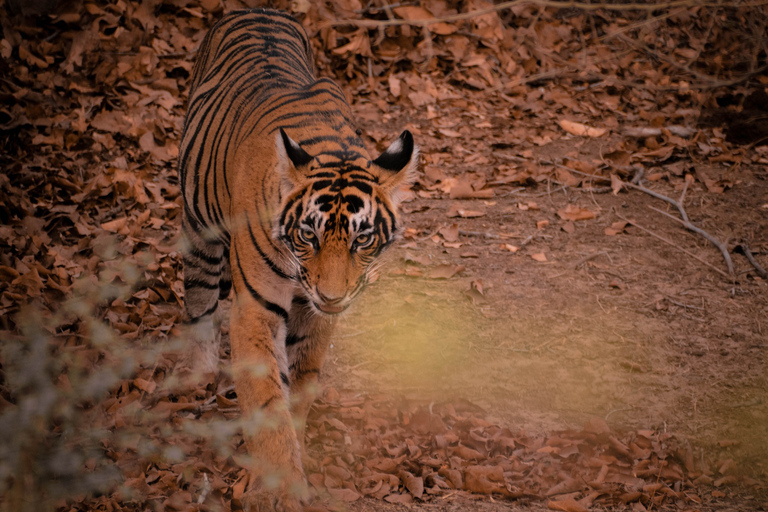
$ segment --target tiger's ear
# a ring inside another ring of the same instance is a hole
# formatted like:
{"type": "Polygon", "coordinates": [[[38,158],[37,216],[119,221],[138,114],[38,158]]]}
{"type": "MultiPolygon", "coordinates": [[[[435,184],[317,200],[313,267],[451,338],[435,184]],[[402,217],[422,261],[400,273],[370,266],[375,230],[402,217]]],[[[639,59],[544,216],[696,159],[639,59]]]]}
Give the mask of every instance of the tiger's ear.
{"type": "Polygon", "coordinates": [[[276,146],[278,161],[277,171],[281,179],[281,192],[283,196],[289,195],[292,190],[299,186],[305,181],[303,170],[313,159],[300,145],[289,137],[281,127],[276,137],[276,146]]]}
{"type": "Polygon", "coordinates": [[[415,180],[418,163],[419,148],[414,144],[413,135],[406,129],[373,163],[384,171],[380,177],[380,184],[396,205],[401,201],[402,191],[415,180]]]}

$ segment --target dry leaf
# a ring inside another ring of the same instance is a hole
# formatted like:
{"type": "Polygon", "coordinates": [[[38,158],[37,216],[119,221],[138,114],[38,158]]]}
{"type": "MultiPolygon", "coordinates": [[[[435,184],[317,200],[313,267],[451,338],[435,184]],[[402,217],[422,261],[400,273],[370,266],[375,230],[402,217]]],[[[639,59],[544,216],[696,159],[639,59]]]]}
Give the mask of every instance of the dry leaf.
{"type": "Polygon", "coordinates": [[[471,492],[486,494],[491,494],[495,493],[506,494],[507,490],[505,484],[503,469],[499,466],[468,466],[464,472],[464,488],[471,492]]]}
{"type": "Polygon", "coordinates": [[[466,218],[473,218],[483,216],[486,214],[481,211],[476,210],[466,209],[462,207],[457,203],[453,203],[449,209],[446,215],[451,218],[459,217],[466,218]]]}
{"type": "Polygon", "coordinates": [[[584,124],[563,119],[557,123],[567,132],[573,135],[581,136],[598,137],[603,135],[608,131],[604,128],[595,128],[584,124]]]}
{"type": "Polygon", "coordinates": [[[428,278],[433,279],[448,279],[464,271],[465,267],[461,265],[442,264],[433,268],[427,275],[428,278]]]}
{"type": "Polygon", "coordinates": [[[567,499],[560,501],[548,501],[547,505],[550,510],[553,510],[565,512],[589,512],[589,509],[572,499],[567,499]]]}
{"type": "Polygon", "coordinates": [[[488,199],[494,197],[494,191],[491,189],[474,190],[468,181],[459,180],[450,188],[450,199],[488,199]]]}
{"type": "Polygon", "coordinates": [[[112,232],[117,232],[124,228],[128,220],[128,217],[122,217],[117,219],[103,223],[101,224],[101,228],[107,231],[112,232]]]}
{"type": "Polygon", "coordinates": [[[575,221],[592,219],[596,217],[595,213],[585,208],[581,208],[576,206],[572,204],[569,204],[563,209],[558,210],[558,215],[564,220],[575,221]]]}
{"type": "Polygon", "coordinates": [[[621,191],[624,186],[624,185],[621,179],[615,174],[610,174],[612,194],[616,195],[621,191]]]}
{"type": "Polygon", "coordinates": [[[458,224],[454,223],[449,226],[441,228],[438,232],[441,234],[446,242],[457,242],[459,238],[459,229],[458,224]]]}
{"type": "Polygon", "coordinates": [[[531,258],[538,262],[544,262],[548,261],[546,255],[543,253],[536,253],[531,255],[531,258]]]}
{"type": "Polygon", "coordinates": [[[581,179],[580,179],[575,176],[569,170],[558,167],[556,170],[556,179],[558,183],[571,187],[576,187],[581,183],[581,179]]]}
{"type": "Polygon", "coordinates": [[[605,228],[604,233],[609,236],[613,236],[624,232],[629,223],[625,221],[619,221],[612,223],[610,227],[605,228]]]}
{"type": "Polygon", "coordinates": [[[414,255],[411,253],[406,251],[404,258],[405,262],[415,263],[419,265],[427,266],[432,264],[432,260],[428,254],[424,253],[418,255],[414,255]]]}
{"type": "Polygon", "coordinates": [[[413,499],[410,494],[391,494],[383,498],[384,500],[390,503],[409,504],[413,503],[413,499]]]}
{"type": "Polygon", "coordinates": [[[335,499],[340,501],[351,502],[358,500],[361,496],[359,493],[353,490],[344,488],[340,489],[334,488],[327,488],[327,492],[335,499]]]}
{"type": "Polygon", "coordinates": [[[423,495],[424,491],[424,482],[421,477],[417,477],[407,471],[400,471],[400,477],[408,491],[416,498],[421,499],[423,495]]]}

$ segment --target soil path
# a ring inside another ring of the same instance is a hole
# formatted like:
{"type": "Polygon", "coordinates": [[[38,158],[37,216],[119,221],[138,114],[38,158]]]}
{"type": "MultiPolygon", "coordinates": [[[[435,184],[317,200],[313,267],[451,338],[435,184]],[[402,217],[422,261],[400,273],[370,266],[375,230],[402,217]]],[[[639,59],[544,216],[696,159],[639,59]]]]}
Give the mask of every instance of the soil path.
{"type": "MultiPolygon", "coordinates": [[[[661,202],[637,191],[600,195],[545,182],[535,187],[498,189],[492,198],[455,201],[443,195],[415,199],[405,204],[407,237],[394,252],[385,274],[345,318],[326,365],[325,384],[348,394],[400,396],[417,402],[468,401],[480,406],[489,420],[530,433],[579,427],[591,418],[601,418],[618,431],[648,429],[674,433],[690,440],[699,459],[715,465],[734,459],[741,475],[765,481],[768,470],[768,402],[765,359],[768,324],[767,283],[745,275],[747,261],[738,261],[740,275],[731,282],[682,252],[631,226],[622,233],[609,237],[604,231],[621,217],[630,218],[720,268],[725,268],[716,248],[649,208],[669,209],[661,202]],[[568,224],[556,213],[572,205],[593,211],[596,218],[568,224]],[[427,278],[440,265],[464,268],[449,279],[427,278]],[[475,218],[451,218],[446,215],[455,207],[483,213],[475,218]],[[458,239],[447,242],[439,230],[458,225],[458,239]],[[530,241],[514,253],[506,244],[517,246],[530,241]],[[536,254],[544,254],[547,261],[535,261],[536,254]]],[[[753,232],[768,233],[768,217],[763,206],[768,196],[765,170],[743,168],[733,176],[740,184],[725,195],[709,194],[698,185],[687,194],[688,216],[724,238],[750,224],[753,232]]],[[[599,160],[599,144],[565,136],[546,145],[496,151],[481,142],[494,133],[478,129],[459,143],[492,162],[530,150],[534,161],[566,157],[588,161],[599,160]]],[[[410,121],[425,154],[441,152],[457,157],[455,141],[435,136],[434,122],[401,116],[388,123],[393,133],[410,121]]],[[[735,490],[710,506],[750,507],[749,491],[735,490]]],[[[447,177],[458,175],[466,169],[450,163],[441,167],[447,177]]],[[[680,193],[665,183],[654,188],[675,198],[680,193]]],[[[355,510],[386,510],[375,503],[364,502],[355,510]]]]}

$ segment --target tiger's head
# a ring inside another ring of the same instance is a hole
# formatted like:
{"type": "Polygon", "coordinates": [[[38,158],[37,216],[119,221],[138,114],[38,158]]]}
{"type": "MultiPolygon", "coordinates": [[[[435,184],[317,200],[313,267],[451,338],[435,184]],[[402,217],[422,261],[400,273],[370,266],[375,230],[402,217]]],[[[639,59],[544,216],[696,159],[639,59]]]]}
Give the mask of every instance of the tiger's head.
{"type": "Polygon", "coordinates": [[[405,131],[379,157],[372,161],[358,153],[328,152],[312,156],[280,129],[277,142],[282,201],[274,235],[285,244],[293,266],[294,278],[315,310],[330,315],[342,313],[377,273],[377,257],[394,241],[401,231],[398,208],[405,187],[412,182],[418,164],[418,150],[409,131],[405,131]]]}

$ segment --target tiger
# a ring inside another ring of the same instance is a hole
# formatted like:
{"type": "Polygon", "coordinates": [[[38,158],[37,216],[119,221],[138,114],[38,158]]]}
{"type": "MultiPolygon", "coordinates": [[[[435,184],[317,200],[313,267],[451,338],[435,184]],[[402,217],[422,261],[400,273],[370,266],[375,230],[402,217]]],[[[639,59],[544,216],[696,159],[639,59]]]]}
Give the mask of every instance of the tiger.
{"type": "Polygon", "coordinates": [[[318,376],[339,316],[377,275],[381,255],[402,233],[400,204],[418,169],[419,150],[410,131],[405,130],[373,161],[362,141],[343,90],[332,79],[316,77],[310,40],[302,25],[285,12],[263,8],[229,12],[214,25],[202,42],[190,77],[188,108],[179,148],[178,172],[183,204],[182,218],[185,324],[189,332],[189,361],[206,371],[217,371],[220,336],[218,303],[232,295],[230,318],[231,369],[244,423],[244,439],[249,455],[249,483],[241,501],[245,510],[298,510],[310,497],[302,464],[306,416],[318,390],[318,376]]]}

